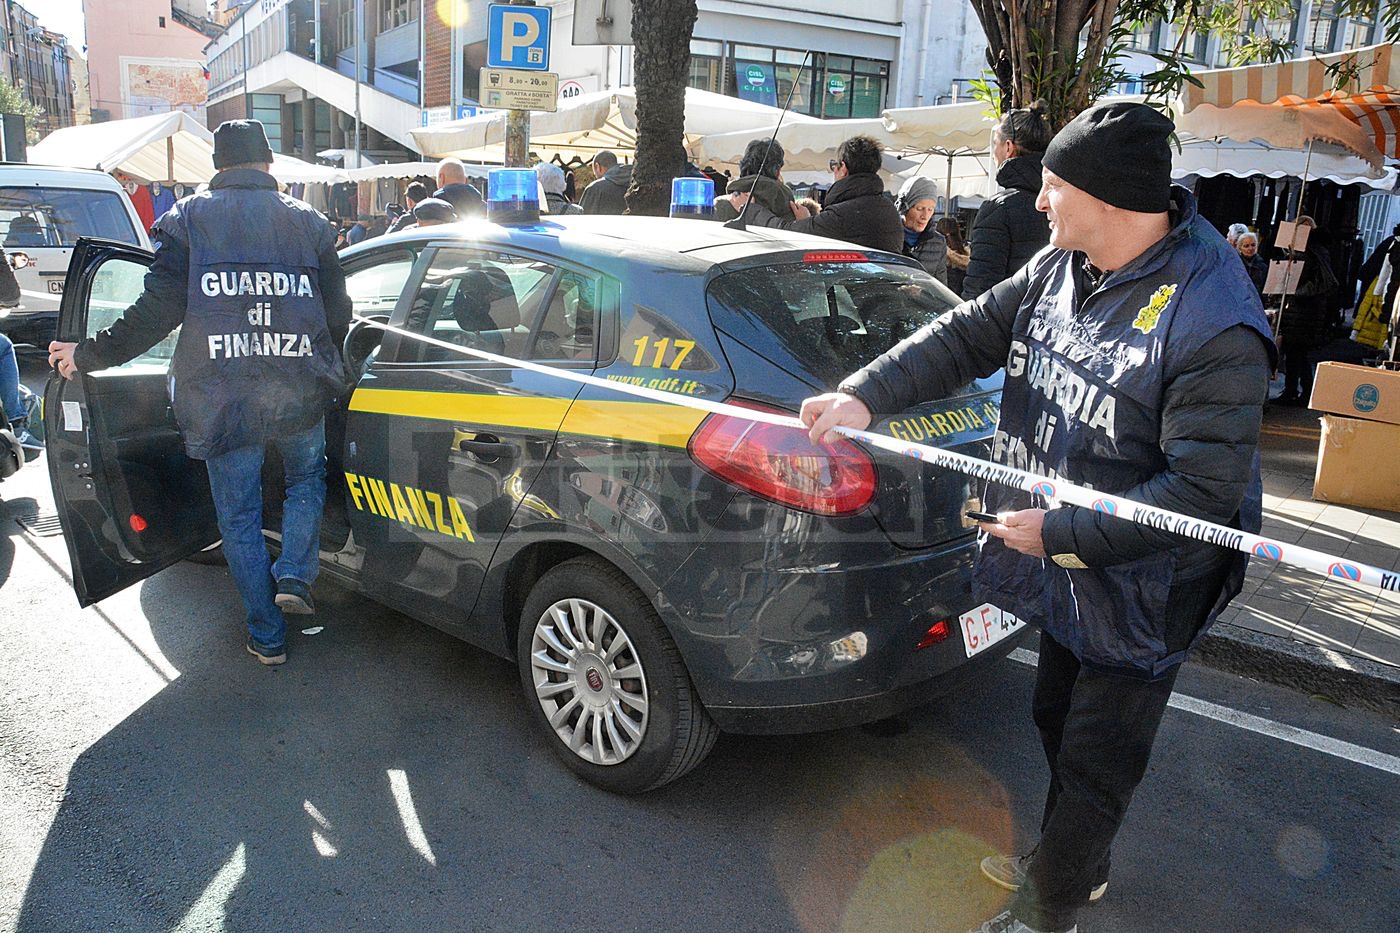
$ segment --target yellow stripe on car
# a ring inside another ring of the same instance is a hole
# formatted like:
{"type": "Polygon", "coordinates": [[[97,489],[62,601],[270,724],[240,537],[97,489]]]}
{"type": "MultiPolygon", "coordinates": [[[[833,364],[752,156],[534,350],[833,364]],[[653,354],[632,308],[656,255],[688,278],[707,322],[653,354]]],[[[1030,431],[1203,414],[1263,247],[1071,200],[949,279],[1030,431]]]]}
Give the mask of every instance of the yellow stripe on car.
{"type": "Polygon", "coordinates": [[[556,429],[563,433],[616,439],[683,448],[707,413],[663,403],[625,401],[573,400],[564,398],[361,388],[355,391],[348,406],[350,411],[499,426],[553,433],[556,429]]]}

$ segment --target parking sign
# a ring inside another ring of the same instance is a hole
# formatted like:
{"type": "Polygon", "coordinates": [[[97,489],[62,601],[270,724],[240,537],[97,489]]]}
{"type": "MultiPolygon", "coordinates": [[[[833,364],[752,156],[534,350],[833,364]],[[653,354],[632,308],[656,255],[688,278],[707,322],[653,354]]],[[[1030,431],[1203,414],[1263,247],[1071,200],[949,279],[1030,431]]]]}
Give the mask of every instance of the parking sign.
{"type": "Polygon", "coordinates": [[[551,10],[547,7],[521,6],[504,4],[491,4],[488,8],[488,67],[548,71],[551,10]]]}

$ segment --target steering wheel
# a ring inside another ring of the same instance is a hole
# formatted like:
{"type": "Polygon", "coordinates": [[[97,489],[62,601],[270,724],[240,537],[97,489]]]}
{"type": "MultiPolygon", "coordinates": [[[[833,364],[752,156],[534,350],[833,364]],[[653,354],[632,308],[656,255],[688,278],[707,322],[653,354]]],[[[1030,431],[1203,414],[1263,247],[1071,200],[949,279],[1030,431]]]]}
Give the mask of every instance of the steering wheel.
{"type": "Polygon", "coordinates": [[[364,374],[370,357],[379,346],[384,332],[379,325],[388,325],[389,315],[369,315],[355,319],[348,330],[342,346],[342,355],[347,371],[357,379],[364,374]]]}

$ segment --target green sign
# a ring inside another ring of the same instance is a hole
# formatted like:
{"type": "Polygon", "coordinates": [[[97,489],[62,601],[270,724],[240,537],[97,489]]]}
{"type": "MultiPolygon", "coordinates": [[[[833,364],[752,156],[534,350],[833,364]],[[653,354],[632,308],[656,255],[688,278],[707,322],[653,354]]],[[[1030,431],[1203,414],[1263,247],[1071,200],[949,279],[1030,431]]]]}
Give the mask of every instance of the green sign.
{"type": "Polygon", "coordinates": [[[846,83],[844,78],[839,75],[831,75],[828,81],[828,93],[833,96],[841,96],[846,90],[846,83]]]}
{"type": "Polygon", "coordinates": [[[766,81],[767,77],[764,68],[758,65],[748,65],[745,72],[747,83],[751,86],[758,87],[763,85],[766,81]]]}

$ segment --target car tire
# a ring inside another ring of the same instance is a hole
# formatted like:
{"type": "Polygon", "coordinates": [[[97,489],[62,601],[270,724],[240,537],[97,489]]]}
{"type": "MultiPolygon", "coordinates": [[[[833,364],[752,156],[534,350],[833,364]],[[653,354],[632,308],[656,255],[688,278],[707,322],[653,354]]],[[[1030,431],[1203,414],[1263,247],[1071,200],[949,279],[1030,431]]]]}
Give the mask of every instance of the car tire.
{"type": "Polygon", "coordinates": [[[522,612],[517,641],[518,666],[527,705],[554,751],[570,769],[594,786],[619,794],[636,794],[670,783],[696,767],[712,749],[719,730],[701,704],[676,647],[650,602],[622,572],[598,558],[584,557],[566,561],[546,572],[533,587],[522,612]]]}

